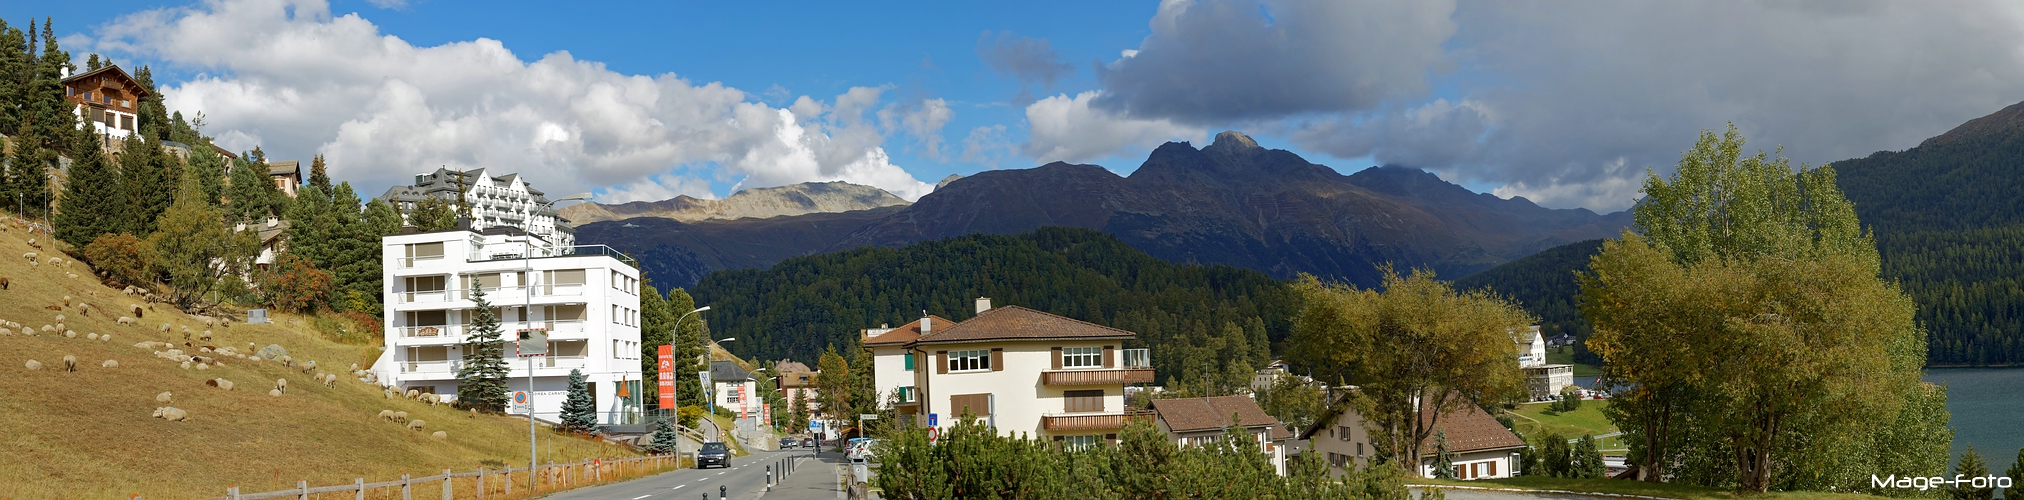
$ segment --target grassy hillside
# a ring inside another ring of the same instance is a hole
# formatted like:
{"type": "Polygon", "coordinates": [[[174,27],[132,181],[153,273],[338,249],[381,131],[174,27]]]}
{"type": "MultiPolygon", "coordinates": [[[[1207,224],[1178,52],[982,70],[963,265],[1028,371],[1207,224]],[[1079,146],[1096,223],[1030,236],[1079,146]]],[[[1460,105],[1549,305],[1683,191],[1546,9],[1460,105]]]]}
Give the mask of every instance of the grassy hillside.
{"type": "MultiPolygon", "coordinates": [[[[402,472],[425,476],[448,466],[465,472],[491,460],[524,465],[528,454],[526,421],[496,416],[479,416],[384,396],[378,387],[345,375],[351,363],[365,364],[373,355],[372,347],[328,341],[311,327],[312,319],[282,315],[271,325],[238,325],[214,330],[212,345],[239,348],[281,345],[297,360],[317,360],[323,371],[341,375],[334,388],[312,383],[312,375],[275,363],[229,358],[210,370],[185,369],[134,344],[144,341],[185,342],[180,334],[162,334],[160,324],[204,330],[202,324],[165,306],[146,314],[139,327],[116,325],[117,310],[137,301],[97,283],[81,265],[69,270],[81,276],[73,279],[58,265],[29,266],[22,253],[34,251],[44,260],[57,252],[28,247],[23,229],[9,223],[0,240],[0,273],[12,286],[0,292],[0,317],[33,328],[55,323],[59,313],[78,338],[47,334],[0,336],[0,438],[0,496],[15,499],[64,498],[123,498],[134,493],[150,499],[198,498],[221,495],[233,483],[250,492],[292,487],[299,478],[320,485],[350,482],[355,476],[375,481],[398,478],[402,472]],[[171,406],[189,411],[189,421],[173,422],[150,417],[163,390],[174,394],[171,406]],[[375,417],[383,409],[402,411],[426,422],[426,432],[411,431],[375,417]],[[110,311],[83,316],[75,306],[62,307],[64,295],[110,311]],[[235,382],[235,390],[225,391],[203,384],[216,376],[235,382]],[[80,360],[78,372],[63,372],[60,359],[71,354],[80,360]],[[276,380],[286,378],[290,389],[281,397],[267,395],[276,380]],[[24,368],[30,358],[45,365],[39,372],[24,368]],[[111,334],[110,341],[86,340],[90,333],[111,334]],[[446,430],[449,439],[435,442],[428,433],[446,430]],[[105,360],[118,360],[117,368],[101,368],[105,360]]],[[[542,432],[544,461],[633,455],[623,447],[542,432]]]]}

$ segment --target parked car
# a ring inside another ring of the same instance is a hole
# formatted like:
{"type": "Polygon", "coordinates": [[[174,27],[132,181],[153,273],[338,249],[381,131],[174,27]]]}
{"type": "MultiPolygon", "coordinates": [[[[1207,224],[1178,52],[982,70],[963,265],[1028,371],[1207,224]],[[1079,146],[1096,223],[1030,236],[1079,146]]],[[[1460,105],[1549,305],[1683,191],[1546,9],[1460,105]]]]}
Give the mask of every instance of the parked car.
{"type": "Polygon", "coordinates": [[[722,442],[706,442],[703,446],[696,458],[698,468],[705,468],[711,465],[728,468],[730,459],[730,453],[726,444],[722,442]]]}
{"type": "Polygon", "coordinates": [[[801,442],[802,440],[791,437],[781,438],[779,447],[784,449],[797,447],[801,442]]]}
{"type": "Polygon", "coordinates": [[[806,438],[802,438],[800,446],[810,448],[816,447],[816,440],[810,436],[806,438]]]}

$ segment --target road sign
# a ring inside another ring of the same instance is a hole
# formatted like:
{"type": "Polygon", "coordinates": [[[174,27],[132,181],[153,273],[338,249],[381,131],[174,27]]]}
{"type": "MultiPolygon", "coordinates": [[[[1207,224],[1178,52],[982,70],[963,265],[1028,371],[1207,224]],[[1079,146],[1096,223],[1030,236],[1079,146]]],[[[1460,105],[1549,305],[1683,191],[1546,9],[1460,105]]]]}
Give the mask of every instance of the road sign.
{"type": "Polygon", "coordinates": [[[928,438],[931,443],[937,442],[938,438],[938,432],[939,428],[935,427],[929,427],[927,430],[928,434],[928,438]]]}
{"type": "Polygon", "coordinates": [[[874,413],[872,414],[859,414],[859,420],[869,421],[873,420],[877,420],[879,417],[879,415],[874,413]]]}
{"type": "Polygon", "coordinates": [[[544,329],[523,329],[518,331],[518,340],[516,346],[518,357],[530,357],[545,356],[547,352],[548,335],[544,329]]]}
{"type": "Polygon", "coordinates": [[[660,345],[657,352],[658,361],[657,380],[659,391],[659,408],[666,410],[676,408],[675,370],[673,360],[672,345],[660,345]]]}
{"type": "Polygon", "coordinates": [[[823,428],[823,423],[819,421],[811,421],[809,424],[811,432],[816,433],[820,433],[823,428]]]}
{"type": "Polygon", "coordinates": [[[520,409],[525,409],[530,400],[530,394],[526,391],[515,391],[512,396],[513,407],[520,409]]]}
{"type": "Polygon", "coordinates": [[[938,413],[930,413],[927,420],[928,426],[933,427],[938,426],[938,413]]]}

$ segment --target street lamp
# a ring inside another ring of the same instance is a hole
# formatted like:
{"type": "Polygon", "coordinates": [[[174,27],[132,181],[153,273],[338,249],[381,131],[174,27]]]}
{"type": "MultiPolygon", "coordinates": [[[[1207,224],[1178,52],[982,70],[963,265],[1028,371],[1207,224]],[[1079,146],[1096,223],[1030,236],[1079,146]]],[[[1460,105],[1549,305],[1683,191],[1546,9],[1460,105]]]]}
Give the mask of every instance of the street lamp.
{"type": "MultiPolygon", "coordinates": [[[[710,310],[711,306],[705,305],[694,309],[680,316],[672,329],[670,336],[671,343],[679,337],[679,330],[683,322],[691,315],[710,310]]],[[[663,407],[661,410],[665,413],[668,409],[663,407]]]]}

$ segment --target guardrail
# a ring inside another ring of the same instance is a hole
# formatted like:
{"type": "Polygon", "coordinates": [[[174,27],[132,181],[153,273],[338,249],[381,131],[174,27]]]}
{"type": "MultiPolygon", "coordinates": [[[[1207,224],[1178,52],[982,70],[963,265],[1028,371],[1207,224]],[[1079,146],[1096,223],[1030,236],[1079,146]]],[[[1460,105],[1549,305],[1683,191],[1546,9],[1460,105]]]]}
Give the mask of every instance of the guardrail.
{"type": "Polygon", "coordinates": [[[673,454],[608,460],[588,459],[583,461],[558,464],[553,462],[533,469],[532,475],[527,468],[496,470],[478,469],[474,472],[455,473],[450,469],[444,469],[442,474],[418,478],[403,474],[399,480],[368,483],[361,477],[349,484],[315,487],[309,486],[306,480],[298,481],[295,489],[243,494],[236,485],[228,487],[225,496],[209,500],[252,500],[282,498],[308,498],[312,495],[328,493],[353,493],[355,498],[366,498],[368,490],[397,489],[400,498],[413,498],[417,487],[427,488],[433,483],[440,483],[441,499],[450,500],[457,496],[456,483],[461,482],[476,492],[476,498],[485,499],[497,494],[498,498],[530,497],[543,491],[556,491],[655,474],[670,469],[687,467],[691,459],[673,454]],[[514,472],[520,473],[521,481],[514,481],[514,472]],[[515,495],[515,486],[521,487],[521,494],[515,495]]]}

